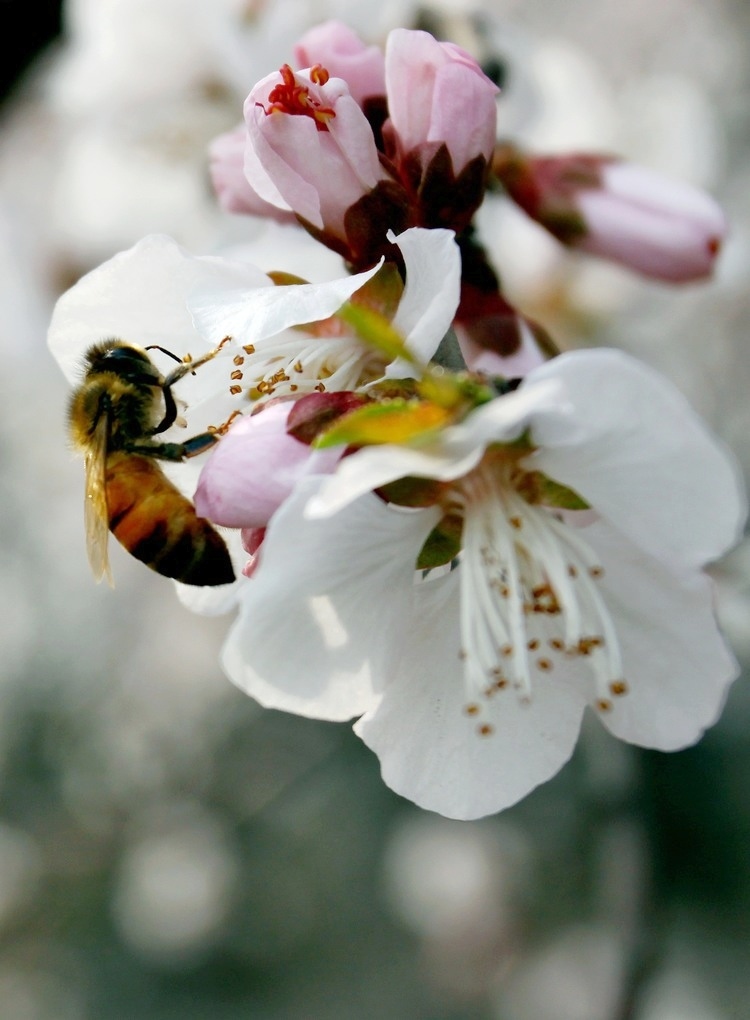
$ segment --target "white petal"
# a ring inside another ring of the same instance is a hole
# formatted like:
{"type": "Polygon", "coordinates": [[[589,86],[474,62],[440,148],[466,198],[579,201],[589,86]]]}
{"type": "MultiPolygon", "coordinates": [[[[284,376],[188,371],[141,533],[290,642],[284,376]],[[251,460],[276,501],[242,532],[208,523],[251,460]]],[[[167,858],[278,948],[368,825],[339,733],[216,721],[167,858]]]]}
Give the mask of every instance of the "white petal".
{"type": "Polygon", "coordinates": [[[270,281],[251,264],[214,257],[194,257],[166,235],[149,235],[131,248],[115,256],[83,277],[57,301],[47,337],[50,349],[70,382],[80,382],[83,356],[91,345],[109,338],[118,337],[142,347],[158,343],[180,357],[205,352],[206,344],[195,331],[186,304],[187,294],[198,279],[230,281],[234,287],[242,286],[247,290],[270,281]]]}
{"type": "Polygon", "coordinates": [[[419,600],[408,643],[378,704],[356,723],[355,730],[380,758],[384,781],[397,792],[425,808],[460,820],[477,818],[507,808],[557,772],[570,757],[576,741],[585,704],[583,698],[560,677],[536,679],[532,704],[522,704],[512,690],[503,691],[494,696],[479,716],[469,716],[463,711],[466,703],[459,649],[458,577],[457,572],[417,588],[419,600]],[[495,732],[488,736],[477,735],[477,724],[492,723],[495,732]]]}
{"type": "Polygon", "coordinates": [[[314,519],[334,514],[358,497],[394,480],[408,476],[436,478],[452,478],[465,473],[477,464],[483,452],[479,447],[470,449],[463,460],[449,460],[431,456],[426,452],[404,447],[383,445],[365,448],[339,462],[336,473],[329,477],[318,492],[312,497],[306,510],[306,518],[314,519]]]}
{"type": "MultiPolygon", "coordinates": [[[[406,338],[409,350],[424,364],[431,359],[451,325],[459,301],[460,291],[461,259],[453,230],[412,228],[396,236],[389,232],[389,240],[398,245],[404,257],[406,272],[405,288],[392,324],[406,338]]],[[[400,358],[387,368],[386,377],[401,378],[413,376],[414,368],[400,358]]]]}
{"type": "Polygon", "coordinates": [[[729,686],[738,673],[737,665],[720,633],[714,614],[714,594],[711,580],[698,572],[673,571],[657,560],[646,555],[604,523],[598,523],[581,532],[601,558],[605,571],[599,586],[613,617],[622,652],[624,672],[630,693],[613,700],[613,710],[600,714],[603,723],[618,737],[638,745],[668,751],[691,745],[715,722],[723,706],[729,686]]]}
{"type": "Polygon", "coordinates": [[[718,557],[738,540],[746,510],[739,472],[727,450],[710,434],[679,391],[658,373],[622,352],[604,349],[566,353],[534,371],[528,380],[554,379],[563,384],[569,408],[537,415],[532,422],[532,438],[541,448],[526,464],[573,488],[640,547],[665,561],[697,567],[718,557]]]}
{"type": "Polygon", "coordinates": [[[263,705],[311,717],[335,720],[348,719],[372,706],[375,690],[384,682],[393,648],[400,646],[411,615],[415,558],[439,516],[438,511],[400,512],[369,496],[355,502],[334,518],[312,523],[304,520],[301,511],[321,480],[312,478],[302,483],[271,521],[260,555],[260,566],[242,594],[240,616],[230,632],[223,653],[223,667],[234,682],[263,705]]]}
{"type": "Polygon", "coordinates": [[[324,319],[336,312],[380,268],[380,264],[365,272],[318,284],[305,284],[286,286],[270,286],[260,289],[251,289],[235,286],[232,282],[212,281],[210,286],[197,286],[190,295],[189,304],[196,328],[206,337],[234,336],[240,344],[257,343],[290,327],[324,319]]]}

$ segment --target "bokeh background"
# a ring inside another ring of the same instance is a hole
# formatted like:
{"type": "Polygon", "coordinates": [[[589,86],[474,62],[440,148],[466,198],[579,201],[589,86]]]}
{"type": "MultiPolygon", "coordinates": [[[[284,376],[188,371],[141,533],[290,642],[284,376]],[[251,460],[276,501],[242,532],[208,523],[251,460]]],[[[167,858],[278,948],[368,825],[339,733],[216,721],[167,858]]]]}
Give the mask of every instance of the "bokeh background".
{"type": "MultiPolygon", "coordinates": [[[[1,1020],[361,1020],[740,1020],[750,1016],[750,706],[745,676],[736,683],[721,720],[695,748],[667,756],[620,745],[591,720],[570,766],[514,809],[476,823],[455,823],[421,811],[383,787],[375,758],[344,725],[322,724],[259,709],[221,674],[217,656],[228,620],[193,617],[179,605],[171,586],[113,548],[115,591],[92,584],[82,541],[82,466],[72,458],[65,436],[66,387],[44,344],[54,298],[87,270],[150,231],[164,231],[200,254],[240,242],[262,228],[219,213],[208,186],[205,147],[212,136],[235,125],[249,86],[290,57],[293,40],[317,20],[336,15],[376,42],[395,24],[420,25],[473,49],[504,82],[501,129],[540,150],[612,150],[712,190],[726,207],[733,229],[714,282],[672,289],[563,253],[522,215],[502,205],[484,211],[485,229],[510,297],[565,345],[610,344],[628,349],[672,377],[750,471],[748,268],[750,264],[750,7],[742,0],[492,0],[431,6],[302,0],[86,0],[26,5],[1,3],[5,98],[0,114],[0,1012],[1,1020]]],[[[750,662],[750,547],[742,546],[714,569],[720,618],[742,664],[750,662]]]]}

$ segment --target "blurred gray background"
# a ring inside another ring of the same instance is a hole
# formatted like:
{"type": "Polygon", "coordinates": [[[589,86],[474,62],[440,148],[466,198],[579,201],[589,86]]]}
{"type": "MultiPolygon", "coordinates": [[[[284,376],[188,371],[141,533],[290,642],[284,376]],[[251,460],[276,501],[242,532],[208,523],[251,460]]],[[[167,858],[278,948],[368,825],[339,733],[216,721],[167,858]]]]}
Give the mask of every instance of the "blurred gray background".
{"type": "MultiPolygon", "coordinates": [[[[221,675],[217,656],[228,620],[193,617],[179,605],[171,586],[113,547],[114,591],[93,585],[83,548],[83,466],[72,458],[65,435],[66,386],[44,343],[55,297],[89,268],[152,231],[165,231],[199,254],[240,242],[260,227],[219,214],[207,183],[205,147],[212,136],[235,125],[249,86],[290,57],[293,40],[318,19],[337,15],[375,42],[394,24],[424,25],[465,45],[503,74],[500,130],[540,150],[610,150],[706,187],[723,201],[733,227],[714,282],[669,289],[563,252],[507,206],[484,209],[484,226],[510,297],[568,347],[603,343],[627,348],[671,377],[750,470],[748,321],[750,244],[749,6],[741,0],[518,0],[448,4],[426,11],[409,4],[215,0],[72,0],[63,7],[63,33],[20,77],[0,110],[0,349],[2,357],[0,456],[0,1016],[4,1020],[303,1020],[742,1020],[750,1015],[750,797],[750,708],[745,677],[736,683],[721,721],[696,748],[668,756],[619,745],[592,720],[569,767],[519,805],[478,823],[455,823],[421,811],[383,787],[375,757],[342,725],[322,724],[259,709],[221,675]]],[[[750,548],[742,546],[714,569],[720,618],[741,662],[750,662],[750,548]]],[[[40,4],[27,36],[6,2],[6,86],[45,32],[56,29],[57,8],[40,4]]]]}

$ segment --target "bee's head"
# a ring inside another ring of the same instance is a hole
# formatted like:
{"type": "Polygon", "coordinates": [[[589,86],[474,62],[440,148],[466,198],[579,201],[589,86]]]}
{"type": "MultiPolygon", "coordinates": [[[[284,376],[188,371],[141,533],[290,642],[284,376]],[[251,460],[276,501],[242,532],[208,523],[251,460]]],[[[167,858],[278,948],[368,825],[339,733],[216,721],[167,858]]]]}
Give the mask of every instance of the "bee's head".
{"type": "Polygon", "coordinates": [[[161,377],[157,369],[145,351],[138,347],[113,337],[91,346],[86,355],[86,375],[90,376],[104,372],[114,373],[123,380],[143,384],[160,385],[161,377]]]}

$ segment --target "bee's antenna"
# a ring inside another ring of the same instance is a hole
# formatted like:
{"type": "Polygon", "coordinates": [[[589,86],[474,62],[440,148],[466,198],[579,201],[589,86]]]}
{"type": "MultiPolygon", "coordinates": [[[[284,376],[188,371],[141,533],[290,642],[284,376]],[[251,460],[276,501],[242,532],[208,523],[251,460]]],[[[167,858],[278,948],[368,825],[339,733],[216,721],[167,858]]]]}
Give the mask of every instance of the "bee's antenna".
{"type": "Polygon", "coordinates": [[[165,348],[159,345],[156,344],[152,345],[145,346],[145,350],[151,350],[156,349],[160,351],[171,358],[179,363],[182,363],[182,359],[172,352],[165,348]]]}

